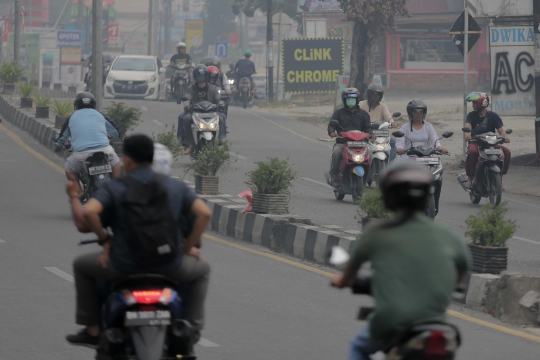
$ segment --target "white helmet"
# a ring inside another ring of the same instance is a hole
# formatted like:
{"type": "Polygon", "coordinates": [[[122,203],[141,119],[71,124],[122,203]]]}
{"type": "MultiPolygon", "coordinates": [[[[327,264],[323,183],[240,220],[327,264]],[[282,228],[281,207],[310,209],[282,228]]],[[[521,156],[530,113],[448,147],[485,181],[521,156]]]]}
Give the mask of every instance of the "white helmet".
{"type": "Polygon", "coordinates": [[[183,47],[183,48],[187,48],[186,43],[182,42],[178,42],[176,45],[176,49],[183,47]]]}
{"type": "Polygon", "coordinates": [[[169,175],[173,164],[173,156],[170,150],[165,145],[158,143],[154,143],[154,154],[152,166],[153,171],[159,174],[164,175],[169,175]]]}

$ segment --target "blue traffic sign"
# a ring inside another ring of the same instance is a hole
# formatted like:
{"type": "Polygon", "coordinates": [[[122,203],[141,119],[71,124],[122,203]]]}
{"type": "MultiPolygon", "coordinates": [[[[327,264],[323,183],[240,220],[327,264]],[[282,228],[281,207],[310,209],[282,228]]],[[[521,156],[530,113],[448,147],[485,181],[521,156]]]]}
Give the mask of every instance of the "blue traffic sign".
{"type": "Polygon", "coordinates": [[[215,56],[217,56],[221,58],[227,58],[228,56],[228,43],[226,42],[216,42],[215,47],[215,56]]]}

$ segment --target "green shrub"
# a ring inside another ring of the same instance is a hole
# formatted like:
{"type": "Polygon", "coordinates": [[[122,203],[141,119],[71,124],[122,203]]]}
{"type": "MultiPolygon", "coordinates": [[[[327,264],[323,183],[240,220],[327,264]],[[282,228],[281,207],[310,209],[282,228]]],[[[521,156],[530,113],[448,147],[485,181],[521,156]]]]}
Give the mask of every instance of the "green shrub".
{"type": "Polygon", "coordinates": [[[378,188],[370,188],[364,190],[363,196],[361,198],[358,203],[359,205],[358,214],[362,217],[372,218],[377,219],[384,219],[389,218],[390,212],[385,208],[381,193],[378,188]]]}
{"type": "Polygon", "coordinates": [[[471,239],[473,244],[489,247],[506,247],[507,240],[513,237],[517,229],[516,220],[505,220],[505,216],[508,210],[507,208],[508,200],[494,207],[490,203],[484,206],[477,215],[470,215],[466,221],[468,231],[464,234],[471,239]]]}
{"type": "Polygon", "coordinates": [[[21,93],[22,97],[26,97],[26,98],[30,97],[31,94],[35,88],[35,82],[33,81],[29,81],[31,82],[20,82],[17,86],[19,89],[21,93]]]}
{"type": "Polygon", "coordinates": [[[111,120],[114,121],[118,128],[120,134],[120,138],[122,141],[125,137],[127,132],[133,129],[140,123],[141,119],[142,112],[136,108],[132,107],[128,107],[123,103],[117,103],[113,101],[112,104],[104,109],[104,114],[110,117],[111,120]]]}
{"type": "Polygon", "coordinates": [[[74,106],[72,101],[71,100],[67,100],[62,102],[56,99],[53,99],[53,103],[52,112],[59,116],[66,117],[70,115],[74,110],[74,106]]]}
{"type": "Polygon", "coordinates": [[[19,63],[15,61],[10,62],[4,61],[0,66],[0,79],[2,79],[4,83],[15,83],[24,75],[25,71],[19,63]]]}
{"type": "Polygon", "coordinates": [[[173,156],[174,161],[177,161],[179,157],[183,154],[183,148],[180,142],[177,137],[177,132],[174,123],[170,131],[167,130],[167,124],[165,127],[165,131],[156,135],[152,134],[152,138],[154,142],[162,144],[168,147],[171,152],[173,156]]]}
{"type": "Polygon", "coordinates": [[[280,161],[279,158],[268,158],[268,161],[257,162],[257,168],[247,173],[248,179],[245,184],[249,186],[252,191],[267,194],[275,194],[288,193],[294,179],[296,179],[297,173],[292,167],[288,160],[289,159],[280,161]]]}
{"type": "Polygon", "coordinates": [[[221,170],[238,160],[231,160],[230,147],[228,143],[224,143],[221,147],[217,145],[218,140],[217,139],[212,150],[207,146],[200,151],[196,159],[192,159],[191,163],[187,170],[192,171],[195,175],[208,176],[215,176],[221,170]]]}
{"type": "Polygon", "coordinates": [[[42,107],[49,106],[51,103],[51,98],[49,97],[44,96],[40,95],[35,95],[37,96],[32,97],[33,100],[36,105],[42,107]]]}

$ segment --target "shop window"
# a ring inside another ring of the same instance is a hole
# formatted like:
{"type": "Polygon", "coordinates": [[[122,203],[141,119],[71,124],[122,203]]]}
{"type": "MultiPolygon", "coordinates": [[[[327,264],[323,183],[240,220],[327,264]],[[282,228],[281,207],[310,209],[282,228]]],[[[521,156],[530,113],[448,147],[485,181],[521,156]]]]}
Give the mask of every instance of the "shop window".
{"type": "Polygon", "coordinates": [[[401,67],[405,69],[458,69],[462,67],[463,57],[451,39],[435,38],[401,38],[401,67]]]}

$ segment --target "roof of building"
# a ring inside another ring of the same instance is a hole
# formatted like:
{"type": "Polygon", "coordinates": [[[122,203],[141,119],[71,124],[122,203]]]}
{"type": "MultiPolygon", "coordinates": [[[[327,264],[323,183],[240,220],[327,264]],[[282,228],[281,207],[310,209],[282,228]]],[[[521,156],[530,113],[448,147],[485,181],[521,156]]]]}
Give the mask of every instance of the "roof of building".
{"type": "Polygon", "coordinates": [[[463,7],[463,0],[407,0],[407,7],[410,14],[424,14],[447,13],[458,13],[462,11],[463,7]]]}

